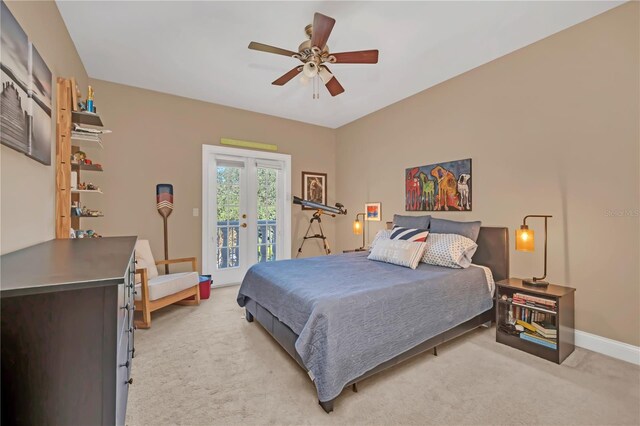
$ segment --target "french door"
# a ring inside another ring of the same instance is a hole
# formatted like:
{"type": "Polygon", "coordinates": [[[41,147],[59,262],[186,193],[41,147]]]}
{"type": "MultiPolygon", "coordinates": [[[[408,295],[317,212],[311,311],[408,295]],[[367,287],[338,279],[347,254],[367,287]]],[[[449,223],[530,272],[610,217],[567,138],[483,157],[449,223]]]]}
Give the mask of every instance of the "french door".
{"type": "Polygon", "coordinates": [[[271,153],[215,146],[203,145],[203,273],[212,275],[213,286],[229,285],[241,282],[248,268],[256,263],[291,258],[291,229],[290,155],[271,153]]]}

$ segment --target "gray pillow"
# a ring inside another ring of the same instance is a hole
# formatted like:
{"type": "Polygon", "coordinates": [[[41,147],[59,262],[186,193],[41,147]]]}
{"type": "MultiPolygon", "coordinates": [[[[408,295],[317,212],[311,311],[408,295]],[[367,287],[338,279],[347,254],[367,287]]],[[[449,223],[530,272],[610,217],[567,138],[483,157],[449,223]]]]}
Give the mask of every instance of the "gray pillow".
{"type": "Polygon", "coordinates": [[[415,216],[399,215],[395,214],[393,220],[394,225],[405,228],[421,229],[428,230],[431,218],[430,215],[415,216]]]}
{"type": "Polygon", "coordinates": [[[464,236],[475,242],[477,241],[478,236],[481,225],[481,221],[467,222],[462,222],[443,219],[431,218],[430,233],[443,234],[456,234],[464,236]]]}

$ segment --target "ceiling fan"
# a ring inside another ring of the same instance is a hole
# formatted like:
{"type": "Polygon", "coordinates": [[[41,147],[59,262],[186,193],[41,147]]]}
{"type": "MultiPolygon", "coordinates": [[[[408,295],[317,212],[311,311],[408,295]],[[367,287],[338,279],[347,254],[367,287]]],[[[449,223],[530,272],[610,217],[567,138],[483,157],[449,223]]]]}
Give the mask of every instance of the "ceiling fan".
{"type": "MultiPolygon", "coordinates": [[[[313,24],[305,26],[305,31],[309,39],[300,44],[297,52],[279,48],[256,42],[251,42],[248,47],[255,50],[287,56],[300,60],[302,63],[272,82],[273,85],[282,86],[301,73],[303,82],[319,77],[325,85],[331,95],[335,96],[343,93],[344,89],[329,69],[327,63],[333,64],[348,63],[374,64],[378,62],[378,50],[370,50],[336,53],[330,53],[326,43],[336,21],[332,18],[315,12],[313,24]]],[[[314,88],[314,99],[319,96],[314,88]]]]}

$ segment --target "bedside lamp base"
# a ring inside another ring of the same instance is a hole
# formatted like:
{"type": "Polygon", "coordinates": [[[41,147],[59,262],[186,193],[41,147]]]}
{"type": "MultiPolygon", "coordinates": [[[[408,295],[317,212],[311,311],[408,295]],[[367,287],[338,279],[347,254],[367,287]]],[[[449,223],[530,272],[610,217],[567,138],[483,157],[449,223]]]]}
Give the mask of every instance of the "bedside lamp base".
{"type": "Polygon", "coordinates": [[[528,286],[543,287],[547,287],[549,284],[549,282],[540,280],[536,280],[535,278],[533,279],[523,279],[522,282],[523,284],[528,286]]]}

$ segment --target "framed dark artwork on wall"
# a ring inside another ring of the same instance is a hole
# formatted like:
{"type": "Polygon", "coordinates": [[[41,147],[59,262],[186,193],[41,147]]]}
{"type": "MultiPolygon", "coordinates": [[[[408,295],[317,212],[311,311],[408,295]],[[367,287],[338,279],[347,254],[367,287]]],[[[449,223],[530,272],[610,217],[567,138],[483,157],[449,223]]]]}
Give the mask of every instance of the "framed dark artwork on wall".
{"type": "Polygon", "coordinates": [[[472,159],[463,160],[451,161],[416,167],[406,169],[405,176],[405,211],[472,211],[472,159]]]}
{"type": "Polygon", "coordinates": [[[42,58],[4,2],[0,2],[0,17],[1,23],[0,39],[2,55],[0,59],[1,103],[0,114],[1,126],[0,143],[18,151],[46,165],[51,165],[51,150],[52,136],[51,132],[52,96],[52,73],[42,58]]]}
{"type": "MultiPolygon", "coordinates": [[[[303,172],[302,173],[302,198],[311,201],[322,204],[327,204],[327,173],[303,172]]],[[[314,210],[303,206],[302,210],[314,210]]]]}

